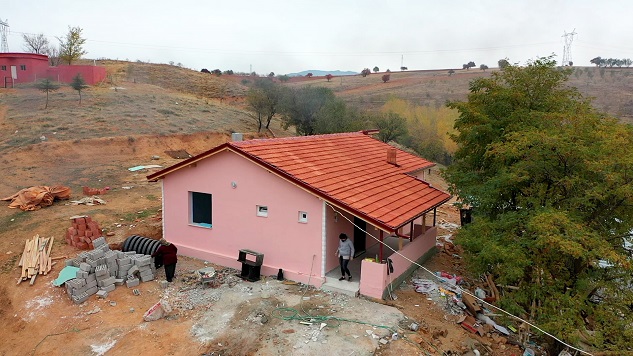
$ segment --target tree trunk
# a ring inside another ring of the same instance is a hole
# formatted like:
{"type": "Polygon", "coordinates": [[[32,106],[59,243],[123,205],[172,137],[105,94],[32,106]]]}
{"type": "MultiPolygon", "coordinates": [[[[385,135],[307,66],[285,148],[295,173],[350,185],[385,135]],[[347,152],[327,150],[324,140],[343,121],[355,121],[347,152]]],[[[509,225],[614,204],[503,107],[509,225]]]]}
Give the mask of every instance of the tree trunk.
{"type": "Polygon", "coordinates": [[[45,109],[47,109],[48,103],[48,91],[46,91],[46,100],[45,109]]]}

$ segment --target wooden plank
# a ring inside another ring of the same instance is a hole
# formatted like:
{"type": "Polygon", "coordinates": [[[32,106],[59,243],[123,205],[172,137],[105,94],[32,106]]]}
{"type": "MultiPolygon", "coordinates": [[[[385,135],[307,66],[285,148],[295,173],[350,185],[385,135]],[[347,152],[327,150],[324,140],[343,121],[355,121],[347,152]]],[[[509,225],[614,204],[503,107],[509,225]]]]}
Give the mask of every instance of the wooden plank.
{"type": "Polygon", "coordinates": [[[35,274],[31,277],[29,285],[31,285],[31,287],[34,283],[37,276],[37,273],[35,274]]]}
{"type": "Polygon", "coordinates": [[[19,262],[18,266],[22,267],[24,262],[25,256],[28,251],[28,247],[29,239],[27,239],[25,243],[25,247],[24,248],[23,253],[19,262]]]}

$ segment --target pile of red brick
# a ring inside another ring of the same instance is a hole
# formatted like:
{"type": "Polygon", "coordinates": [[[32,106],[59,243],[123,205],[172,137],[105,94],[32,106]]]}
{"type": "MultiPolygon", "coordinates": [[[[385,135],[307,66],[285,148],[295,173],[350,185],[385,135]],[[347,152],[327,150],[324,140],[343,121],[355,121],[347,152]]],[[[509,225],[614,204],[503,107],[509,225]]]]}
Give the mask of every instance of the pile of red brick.
{"type": "Polygon", "coordinates": [[[82,250],[93,249],[93,241],[102,236],[102,233],[97,222],[93,221],[89,216],[74,216],[70,218],[72,222],[72,226],[67,229],[66,238],[67,243],[82,250]]]}

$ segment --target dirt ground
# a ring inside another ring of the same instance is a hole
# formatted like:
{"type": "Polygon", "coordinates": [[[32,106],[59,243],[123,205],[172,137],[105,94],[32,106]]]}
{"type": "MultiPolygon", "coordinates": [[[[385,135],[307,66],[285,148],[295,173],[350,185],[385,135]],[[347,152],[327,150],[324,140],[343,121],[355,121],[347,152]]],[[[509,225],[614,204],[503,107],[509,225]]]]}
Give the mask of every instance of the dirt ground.
{"type": "MultiPolygon", "coordinates": [[[[136,164],[155,163],[167,166],[178,161],[167,157],[163,151],[168,148],[185,147],[193,154],[226,140],[225,135],[205,136],[184,136],[158,140],[147,137],[137,139],[128,153],[128,142],[103,145],[101,139],[70,145],[66,142],[41,144],[29,149],[17,150],[5,158],[13,168],[0,185],[3,195],[10,195],[12,187],[24,186],[25,181],[68,182],[75,190],[74,197],[80,196],[80,185],[111,186],[111,190],[102,197],[108,204],[99,206],[67,205],[64,201],[34,212],[23,212],[0,207],[0,267],[0,321],[9,332],[0,346],[0,355],[120,355],[156,353],[170,355],[310,355],[319,353],[359,355],[441,354],[450,350],[460,355],[469,349],[490,341],[467,332],[439,307],[413,290],[409,282],[396,290],[397,300],[381,303],[306,288],[302,285],[284,284],[269,277],[256,283],[240,281],[232,270],[222,271],[222,266],[214,266],[229,282],[218,288],[204,287],[196,278],[195,270],[212,265],[200,260],[182,257],[178,265],[176,281],[165,290],[158,283],[165,276],[162,268],[156,280],[139,285],[140,296],[133,295],[132,290],[121,285],[105,299],[92,298],[80,305],[73,304],[62,288],[51,284],[63,263],[62,258],[49,275],[38,277],[32,287],[25,283],[15,285],[20,272],[17,262],[26,239],[36,234],[56,237],[52,257],[74,257],[80,252],[61,241],[70,216],[81,214],[91,215],[109,235],[108,243],[117,243],[134,234],[157,238],[161,236],[160,205],[160,185],[146,182],[147,170],[131,173],[126,168],[136,164]],[[152,322],[143,322],[142,314],[161,298],[173,305],[173,311],[167,318],[152,322]],[[427,326],[416,333],[406,331],[411,322],[427,326]],[[64,157],[64,169],[55,163],[54,157],[64,157]],[[391,340],[395,331],[402,336],[397,340],[391,340]],[[153,155],[164,157],[156,161],[148,160],[153,155]],[[76,154],[71,158],[66,152],[72,148],[76,154]],[[304,318],[283,319],[295,314],[304,318]],[[299,322],[312,319],[311,326],[299,322]],[[197,147],[193,141],[205,141],[197,147]]],[[[427,264],[430,270],[455,270],[454,262],[445,254],[439,254],[427,264]]],[[[438,221],[455,223],[458,218],[453,207],[448,205],[439,210],[438,221]]],[[[429,178],[434,185],[441,187],[442,183],[435,170],[429,178]]],[[[505,355],[507,350],[492,354],[505,355]]]]}

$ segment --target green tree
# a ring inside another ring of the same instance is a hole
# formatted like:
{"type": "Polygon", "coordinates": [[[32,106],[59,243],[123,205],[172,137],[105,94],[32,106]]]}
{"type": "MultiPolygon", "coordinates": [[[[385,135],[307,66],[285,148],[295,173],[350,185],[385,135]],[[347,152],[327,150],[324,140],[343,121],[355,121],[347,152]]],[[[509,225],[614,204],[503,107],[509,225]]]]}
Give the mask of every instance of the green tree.
{"type": "Polygon", "coordinates": [[[60,52],[59,57],[65,62],[70,65],[75,61],[79,59],[88,52],[83,50],[83,46],[85,43],[86,39],[82,38],[82,32],[83,30],[79,27],[72,27],[68,26],[69,31],[64,38],[58,38],[60,45],[60,52]]]}
{"type": "Polygon", "coordinates": [[[86,87],[85,81],[79,72],[73,79],[71,83],[71,87],[78,92],[79,96],[80,99],[79,104],[81,104],[82,98],[81,91],[86,87]]]}
{"type": "Polygon", "coordinates": [[[320,119],[324,119],[324,115],[319,115],[324,107],[331,102],[336,100],[335,94],[331,89],[323,87],[315,87],[309,86],[290,90],[283,95],[283,102],[282,106],[284,127],[294,126],[298,134],[303,135],[312,135],[317,133],[316,128],[317,124],[316,121],[320,119]]]}
{"type": "Polygon", "coordinates": [[[254,82],[254,86],[248,90],[247,97],[247,104],[251,111],[254,113],[252,117],[255,119],[258,125],[258,132],[260,132],[263,126],[268,129],[274,115],[278,112],[282,94],[281,87],[270,80],[266,79],[259,79],[254,82]]]}
{"type": "Polygon", "coordinates": [[[381,79],[382,79],[383,83],[385,83],[389,81],[390,79],[390,74],[384,74],[381,79]]]}
{"type": "Polygon", "coordinates": [[[507,58],[506,59],[502,59],[498,60],[498,67],[503,70],[505,68],[510,65],[510,64],[507,58]]]}
{"type": "Polygon", "coordinates": [[[485,64],[481,64],[480,66],[480,70],[485,71],[490,68],[486,65],[485,64]]]}
{"type": "Polygon", "coordinates": [[[373,69],[373,70],[375,73],[379,72],[379,67],[377,66],[376,65],[373,69]]]}
{"type": "Polygon", "coordinates": [[[449,107],[457,109],[461,115],[455,123],[457,148],[454,162],[444,173],[452,191],[463,203],[473,207],[474,221],[459,232],[456,241],[464,247],[466,260],[477,273],[493,273],[498,284],[518,286],[517,290],[505,290],[499,305],[516,315],[522,315],[568,342],[577,343],[579,329],[592,328],[592,346],[605,350],[624,350],[633,347],[633,330],[628,326],[633,318],[633,266],[624,245],[633,227],[633,129],[596,112],[577,90],[566,85],[571,69],[558,69],[552,56],[531,61],[525,67],[509,66],[487,78],[479,78],[471,81],[468,102],[449,102],[449,107]],[[603,260],[608,262],[609,268],[599,268],[603,260]]]}
{"type": "Polygon", "coordinates": [[[55,83],[48,78],[45,78],[36,84],[37,89],[38,89],[46,93],[46,102],[45,109],[47,109],[49,96],[49,92],[53,92],[59,89],[61,87],[56,83],[55,83]]]}
{"type": "Polygon", "coordinates": [[[377,116],[374,122],[378,131],[379,129],[378,137],[381,141],[386,143],[390,141],[395,141],[399,138],[407,135],[407,123],[405,118],[393,112],[389,112],[382,115],[377,116]]]}

